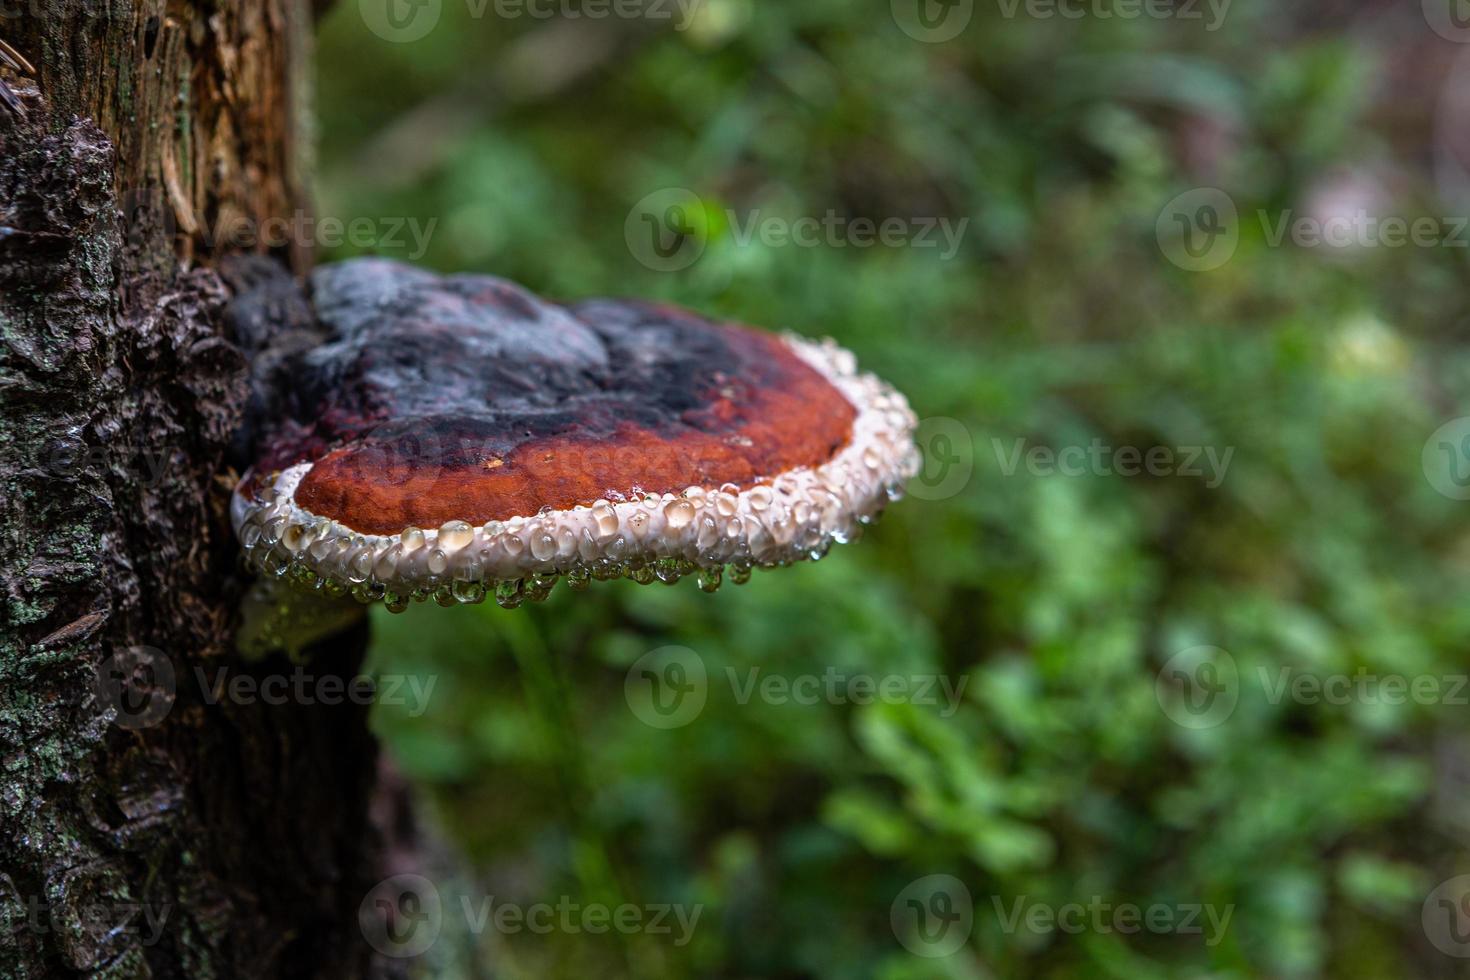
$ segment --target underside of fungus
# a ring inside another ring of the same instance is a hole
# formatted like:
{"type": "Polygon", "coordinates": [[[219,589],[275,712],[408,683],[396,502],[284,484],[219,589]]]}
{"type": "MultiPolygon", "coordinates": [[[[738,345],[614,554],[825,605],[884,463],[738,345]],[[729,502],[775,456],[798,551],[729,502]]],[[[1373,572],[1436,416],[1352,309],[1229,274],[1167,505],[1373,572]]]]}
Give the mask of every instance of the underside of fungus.
{"type": "Polygon", "coordinates": [[[323,267],[312,278],[312,298],[321,342],[273,356],[268,411],[255,411],[254,463],[235,489],[231,518],[248,561],[257,571],[323,595],[384,602],[392,610],[431,596],[446,604],[494,599],[506,606],[544,597],[561,577],[576,589],[597,578],[672,582],[689,573],[711,592],[724,577],[743,582],[753,569],[818,558],[871,522],[917,470],[913,415],[902,395],[872,375],[858,374],[853,356],[830,340],[819,343],[712,322],[672,307],[608,300],[556,306],[502,280],[481,276],[438,276],[384,260],[364,259],[323,267]]]}

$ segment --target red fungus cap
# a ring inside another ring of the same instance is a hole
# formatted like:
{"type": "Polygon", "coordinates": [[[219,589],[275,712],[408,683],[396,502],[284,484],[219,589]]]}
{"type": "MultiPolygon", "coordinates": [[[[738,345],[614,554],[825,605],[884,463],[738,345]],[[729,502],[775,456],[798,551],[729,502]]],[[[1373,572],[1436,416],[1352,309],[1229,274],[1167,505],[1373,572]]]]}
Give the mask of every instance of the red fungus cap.
{"type": "Polygon", "coordinates": [[[872,376],[856,374],[853,356],[840,348],[714,322],[672,307],[606,299],[559,307],[491,276],[439,276],[390,262],[366,258],[324,267],[312,277],[316,315],[328,333],[324,343],[293,357],[286,413],[257,433],[257,460],[235,491],[233,517],[243,545],[262,569],[399,607],[407,596],[432,592],[474,602],[488,586],[513,605],[529,578],[534,593],[565,573],[577,585],[592,577],[674,578],[697,569],[708,588],[727,564],[740,579],[753,567],[818,556],[878,512],[916,469],[912,414],[902,396],[872,376]]]}

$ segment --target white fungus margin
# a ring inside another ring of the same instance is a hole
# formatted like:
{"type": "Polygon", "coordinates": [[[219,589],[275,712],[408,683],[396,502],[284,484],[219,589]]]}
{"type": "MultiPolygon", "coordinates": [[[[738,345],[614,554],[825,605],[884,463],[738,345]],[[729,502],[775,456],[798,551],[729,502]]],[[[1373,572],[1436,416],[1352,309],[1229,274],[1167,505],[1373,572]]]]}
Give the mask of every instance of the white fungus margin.
{"type": "Polygon", "coordinates": [[[857,373],[855,356],[830,339],[817,343],[787,334],[781,339],[846,397],[857,410],[849,442],[826,463],[775,474],[751,487],[689,488],[679,494],[643,494],[639,500],[607,501],[475,524],[453,520],[436,529],[405,528],[397,535],[364,534],[296,505],[294,492],[313,464],[307,461],[258,479],[253,501],[234,491],[230,516],[248,563],[263,574],[330,595],[351,595],[363,602],[380,600],[399,611],[412,599],[435,598],[443,604],[481,601],[488,593],[506,607],[544,597],[561,576],[575,589],[592,580],[626,576],[641,582],[672,581],[692,572],[708,592],[718,587],[726,565],[734,582],[745,582],[752,569],[821,558],[833,543],[844,543],[902,493],[905,482],[917,474],[921,462],[913,437],[917,421],[904,396],[874,375],[857,373]]]}

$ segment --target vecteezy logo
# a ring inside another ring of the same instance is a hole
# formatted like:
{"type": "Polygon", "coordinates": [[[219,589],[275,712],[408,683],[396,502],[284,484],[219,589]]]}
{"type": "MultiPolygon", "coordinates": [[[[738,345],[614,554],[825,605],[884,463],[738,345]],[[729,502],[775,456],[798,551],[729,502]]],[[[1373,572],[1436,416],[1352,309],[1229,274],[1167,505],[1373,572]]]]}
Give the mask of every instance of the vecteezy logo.
{"type": "Polygon", "coordinates": [[[118,651],[100,663],[96,677],[96,691],[99,704],[114,711],[114,723],[132,731],[158,725],[168,714],[176,698],[175,672],[170,659],[160,650],[147,646],[137,646],[118,651]]]}
{"type": "Polygon", "coordinates": [[[1161,211],[1156,222],[1156,239],[1162,254],[1175,265],[1188,271],[1209,271],[1221,267],[1233,257],[1239,242],[1239,226],[1237,209],[1229,195],[1216,188],[1198,188],[1179,195],[1170,201],[1161,211]]]}
{"type": "Polygon", "coordinates": [[[386,956],[405,958],[420,955],[431,947],[441,933],[443,913],[442,901],[434,884],[423,876],[412,874],[398,874],[379,882],[365,897],[359,908],[359,924],[364,937],[374,949],[386,956]]]}
{"type": "Polygon", "coordinates": [[[974,0],[890,0],[891,12],[896,24],[911,38],[925,43],[939,43],[950,40],[959,35],[970,24],[974,11],[974,0]]]}
{"type": "Polygon", "coordinates": [[[933,958],[950,956],[964,946],[972,931],[974,910],[972,898],[965,884],[953,875],[933,874],[913,881],[898,894],[890,907],[890,924],[896,937],[905,948],[919,956],[933,958]]]}
{"type": "Polygon", "coordinates": [[[1448,40],[1460,43],[1470,42],[1470,0],[1422,0],[1422,6],[1425,19],[1434,32],[1448,40]]]}
{"type": "Polygon", "coordinates": [[[906,491],[915,498],[926,500],[947,499],[961,492],[969,482],[974,469],[974,443],[970,432],[964,424],[955,419],[946,417],[930,417],[920,421],[915,433],[915,441],[922,453],[923,465],[916,477],[909,481],[906,491]]]}
{"type": "Polygon", "coordinates": [[[1426,441],[1421,456],[1421,464],[1425,477],[1433,488],[1445,497],[1457,500],[1470,500],[1470,415],[1443,423],[1426,441]]]}
{"type": "Polygon", "coordinates": [[[1181,651],[1169,658],[1157,675],[1155,687],[1156,697],[1164,713],[1179,726],[1192,729],[1212,728],[1222,723],[1233,713],[1239,698],[1239,675],[1234,659],[1226,650],[1212,646],[1195,646],[1181,651]]]}
{"type": "Polygon", "coordinates": [[[649,652],[633,663],[625,678],[625,697],[630,708],[637,718],[651,727],[665,729],[681,727],[693,721],[702,711],[707,699],[707,672],[702,658],[692,650],[679,646],[665,646],[649,652]]]}
{"type": "Polygon", "coordinates": [[[360,15],[368,29],[384,40],[396,43],[408,43],[422,39],[438,24],[442,11],[442,0],[359,0],[360,15]]]}
{"type": "Polygon", "coordinates": [[[677,271],[693,265],[705,251],[708,234],[708,225],[704,201],[688,189],[675,187],[658,190],[642,198],[630,211],[625,221],[625,241],[633,257],[643,265],[656,271],[677,271]]]}
{"type": "Polygon", "coordinates": [[[1439,884],[1427,897],[1421,909],[1421,924],[1428,939],[1441,953],[1458,958],[1470,958],[1470,875],[1460,875],[1439,884]]]}

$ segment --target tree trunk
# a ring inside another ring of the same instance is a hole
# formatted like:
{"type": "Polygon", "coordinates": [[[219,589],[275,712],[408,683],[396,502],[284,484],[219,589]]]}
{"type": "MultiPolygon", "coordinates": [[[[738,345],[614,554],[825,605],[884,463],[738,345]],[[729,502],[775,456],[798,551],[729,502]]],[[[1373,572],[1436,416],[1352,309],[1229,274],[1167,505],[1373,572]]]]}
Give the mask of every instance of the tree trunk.
{"type": "MultiPolygon", "coordinates": [[[[190,977],[363,975],[372,967],[356,909],[377,877],[377,838],[367,818],[376,754],[361,705],[216,698],[214,680],[292,672],[282,658],[247,665],[235,656],[231,635],[243,586],[227,518],[228,452],[246,401],[247,365],[221,315],[230,292],[217,267],[233,251],[271,252],[301,270],[310,255],[305,245],[251,234],[303,206],[300,107],[310,12],[303,1],[24,0],[0,17],[0,36],[36,66],[37,78],[0,74],[23,113],[0,106],[0,740],[0,969],[4,976],[190,977]]],[[[314,679],[357,674],[365,635],[360,627],[315,649],[306,668],[314,679]]]]}

